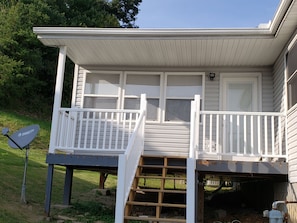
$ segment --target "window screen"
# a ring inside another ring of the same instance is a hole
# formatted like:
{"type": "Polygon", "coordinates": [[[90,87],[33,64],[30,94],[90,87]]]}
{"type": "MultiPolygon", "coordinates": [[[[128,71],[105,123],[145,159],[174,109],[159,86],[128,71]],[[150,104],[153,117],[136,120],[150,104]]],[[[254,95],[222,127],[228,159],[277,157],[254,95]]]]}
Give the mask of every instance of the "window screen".
{"type": "Polygon", "coordinates": [[[202,95],[202,75],[167,75],[166,97],[165,116],[165,121],[181,121],[190,122],[191,102],[194,98],[194,95],[198,94],[202,95]]]}
{"type": "Polygon", "coordinates": [[[126,81],[125,93],[124,108],[127,109],[139,109],[140,105],[140,101],[139,98],[141,94],[145,93],[147,98],[147,115],[146,119],[149,120],[154,120],[152,121],[158,120],[159,99],[160,97],[160,75],[154,75],[156,74],[148,75],[144,75],[128,74],[126,81]]]}
{"type": "Polygon", "coordinates": [[[288,108],[290,108],[296,104],[297,102],[297,73],[296,75],[297,67],[297,45],[295,42],[295,44],[288,53],[287,56],[286,60],[287,64],[288,82],[287,81],[288,95],[288,108]]]}
{"type": "Polygon", "coordinates": [[[116,74],[112,73],[108,74],[102,73],[86,73],[86,79],[84,93],[84,105],[83,103],[84,108],[89,108],[112,109],[116,109],[118,104],[118,99],[120,83],[119,84],[120,78],[120,74],[116,74]]]}

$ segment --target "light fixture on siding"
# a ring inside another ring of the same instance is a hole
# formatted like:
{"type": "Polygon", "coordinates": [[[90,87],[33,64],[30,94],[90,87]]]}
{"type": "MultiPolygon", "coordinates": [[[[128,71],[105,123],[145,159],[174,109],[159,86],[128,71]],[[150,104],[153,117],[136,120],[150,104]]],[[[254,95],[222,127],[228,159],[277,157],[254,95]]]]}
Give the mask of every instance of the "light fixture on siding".
{"type": "Polygon", "coordinates": [[[213,81],[216,75],[215,73],[211,72],[209,74],[209,78],[212,82],[213,81]]]}

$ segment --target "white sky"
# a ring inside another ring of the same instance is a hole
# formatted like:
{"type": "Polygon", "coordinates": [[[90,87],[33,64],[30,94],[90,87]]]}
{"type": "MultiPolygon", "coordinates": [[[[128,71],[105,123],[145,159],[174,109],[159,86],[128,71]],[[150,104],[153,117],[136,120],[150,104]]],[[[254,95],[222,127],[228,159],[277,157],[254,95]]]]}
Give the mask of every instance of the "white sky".
{"type": "Polygon", "coordinates": [[[136,24],[140,28],[239,28],[237,27],[246,28],[256,27],[261,23],[267,23],[272,20],[279,5],[280,0],[143,0],[139,7],[140,11],[137,17],[136,24]]]}

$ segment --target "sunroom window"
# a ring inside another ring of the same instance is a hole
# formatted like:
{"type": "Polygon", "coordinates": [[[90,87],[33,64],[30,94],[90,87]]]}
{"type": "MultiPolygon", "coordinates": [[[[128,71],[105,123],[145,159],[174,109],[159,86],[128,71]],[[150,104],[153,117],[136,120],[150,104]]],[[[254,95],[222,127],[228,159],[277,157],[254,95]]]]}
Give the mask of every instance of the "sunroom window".
{"type": "Polygon", "coordinates": [[[297,102],[297,58],[297,46],[296,42],[292,48],[291,48],[287,54],[286,61],[288,78],[287,82],[288,94],[288,107],[289,109],[294,106],[297,102]]]}
{"type": "Polygon", "coordinates": [[[102,73],[89,73],[86,75],[86,79],[84,93],[84,108],[91,108],[112,109],[116,109],[118,106],[118,101],[120,86],[120,74],[112,73],[108,74],[102,73]]]}
{"type": "Polygon", "coordinates": [[[190,120],[191,102],[196,94],[202,95],[202,75],[167,75],[166,97],[165,116],[165,121],[182,121],[189,122],[190,120]]]}
{"type": "Polygon", "coordinates": [[[155,121],[158,120],[159,109],[160,91],[160,75],[154,74],[127,74],[126,80],[125,93],[124,105],[124,109],[139,109],[140,104],[140,100],[139,98],[141,94],[146,93],[147,101],[147,120],[151,120],[155,121]]]}
{"type": "Polygon", "coordinates": [[[146,94],[147,102],[147,113],[146,120],[148,121],[161,122],[190,122],[191,101],[194,100],[194,96],[198,94],[201,96],[201,103],[203,99],[202,91],[203,87],[203,75],[200,73],[163,72],[141,72],[105,71],[94,71],[90,73],[86,71],[83,99],[83,107],[86,108],[113,109],[140,109],[140,94],[146,94]]]}

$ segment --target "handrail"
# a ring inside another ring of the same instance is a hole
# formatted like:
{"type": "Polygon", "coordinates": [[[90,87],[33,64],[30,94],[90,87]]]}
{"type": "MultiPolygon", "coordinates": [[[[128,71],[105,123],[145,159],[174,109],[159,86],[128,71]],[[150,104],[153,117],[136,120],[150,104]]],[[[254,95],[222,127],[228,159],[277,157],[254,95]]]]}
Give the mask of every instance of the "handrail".
{"type": "Polygon", "coordinates": [[[200,111],[200,114],[205,114],[222,115],[226,114],[224,115],[258,115],[275,116],[286,116],[285,113],[281,112],[250,112],[234,111],[211,111],[203,110],[205,111],[200,111]]]}
{"type": "Polygon", "coordinates": [[[143,152],[144,146],[144,130],[146,118],[146,99],[145,95],[141,95],[141,112],[136,124],[132,135],[129,140],[127,148],[124,154],[119,155],[118,170],[117,194],[116,199],[116,207],[115,222],[119,223],[123,222],[124,218],[124,210],[125,206],[136,171],[139,161],[140,157],[143,152]]]}
{"type": "Polygon", "coordinates": [[[81,111],[82,113],[82,111],[95,112],[107,112],[124,113],[134,113],[138,112],[139,114],[139,110],[125,109],[105,109],[89,108],[80,108],[76,107],[72,108],[64,108],[62,107],[58,110],[61,111],[66,111],[77,112],[81,111]]]}
{"type": "Polygon", "coordinates": [[[133,150],[133,146],[135,143],[138,131],[138,129],[142,129],[141,128],[144,123],[143,122],[145,121],[143,121],[145,117],[145,111],[142,111],[134,128],[132,136],[131,136],[126,150],[125,153],[126,156],[130,156],[130,155],[133,150]]]}

